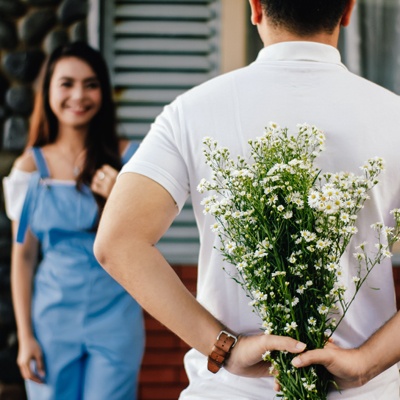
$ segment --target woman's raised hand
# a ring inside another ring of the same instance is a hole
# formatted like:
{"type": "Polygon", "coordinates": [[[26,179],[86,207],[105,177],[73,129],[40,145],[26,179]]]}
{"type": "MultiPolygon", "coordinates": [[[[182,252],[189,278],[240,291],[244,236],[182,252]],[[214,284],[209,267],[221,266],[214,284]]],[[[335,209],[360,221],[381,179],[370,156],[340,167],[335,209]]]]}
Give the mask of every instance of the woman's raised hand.
{"type": "Polygon", "coordinates": [[[119,172],[110,166],[111,165],[106,164],[99,168],[96,172],[93,177],[91,184],[91,190],[95,193],[107,199],[116,181],[117,176],[119,172]]]}

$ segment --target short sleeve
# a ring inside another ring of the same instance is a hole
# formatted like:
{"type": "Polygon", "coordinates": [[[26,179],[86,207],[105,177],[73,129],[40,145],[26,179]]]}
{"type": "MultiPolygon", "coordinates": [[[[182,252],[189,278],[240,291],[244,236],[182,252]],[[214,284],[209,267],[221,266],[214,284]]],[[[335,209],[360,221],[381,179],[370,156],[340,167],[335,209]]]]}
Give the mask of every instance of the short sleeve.
{"type": "Polygon", "coordinates": [[[3,184],[5,204],[6,213],[9,219],[15,221],[19,221],[27,192],[29,184],[32,174],[31,172],[26,172],[13,168],[9,176],[4,178],[3,179],[3,184]]]}
{"type": "Polygon", "coordinates": [[[164,108],[163,112],[157,117],[149,132],[132,158],[125,164],[120,173],[134,172],[150,178],[165,188],[173,198],[180,210],[181,210],[189,194],[189,185],[188,170],[182,152],[182,134],[180,125],[178,108],[176,101],[164,108]]]}

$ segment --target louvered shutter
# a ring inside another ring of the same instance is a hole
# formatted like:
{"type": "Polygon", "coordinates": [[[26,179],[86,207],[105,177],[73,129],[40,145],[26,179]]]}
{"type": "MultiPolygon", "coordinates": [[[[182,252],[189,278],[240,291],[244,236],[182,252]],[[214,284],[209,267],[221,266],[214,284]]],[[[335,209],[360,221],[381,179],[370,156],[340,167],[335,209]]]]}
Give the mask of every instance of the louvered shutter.
{"type": "MultiPolygon", "coordinates": [[[[164,105],[170,102],[178,95],[218,74],[220,67],[220,36],[219,31],[220,0],[154,0],[140,1],[104,0],[102,4],[102,30],[101,47],[109,65],[116,96],[118,123],[118,130],[121,135],[140,141],[147,133],[151,123],[161,111],[164,105]]],[[[199,246],[198,233],[191,205],[189,202],[157,246],[171,264],[196,264],[199,246]]]]}

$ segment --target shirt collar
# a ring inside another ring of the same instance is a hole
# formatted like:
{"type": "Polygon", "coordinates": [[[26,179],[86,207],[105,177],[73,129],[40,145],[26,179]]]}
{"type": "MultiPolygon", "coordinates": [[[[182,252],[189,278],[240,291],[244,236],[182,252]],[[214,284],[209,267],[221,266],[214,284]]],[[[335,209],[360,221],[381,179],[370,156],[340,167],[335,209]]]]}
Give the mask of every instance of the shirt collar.
{"type": "Polygon", "coordinates": [[[338,65],[345,69],[347,69],[341,62],[341,57],[339,51],[333,46],[315,42],[295,41],[291,42],[282,42],[264,47],[259,53],[256,62],[273,61],[305,61],[329,63],[338,65]]]}

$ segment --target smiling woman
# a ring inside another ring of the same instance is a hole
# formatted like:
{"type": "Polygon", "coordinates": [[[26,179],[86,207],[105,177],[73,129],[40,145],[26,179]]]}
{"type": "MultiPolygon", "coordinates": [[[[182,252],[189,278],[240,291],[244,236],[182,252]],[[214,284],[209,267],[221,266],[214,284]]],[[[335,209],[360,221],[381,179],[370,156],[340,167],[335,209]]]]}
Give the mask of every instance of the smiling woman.
{"type": "Polygon", "coordinates": [[[142,312],[135,300],[103,270],[95,258],[92,249],[99,219],[104,204],[114,185],[118,171],[137,148],[131,142],[118,140],[115,129],[115,120],[107,67],[100,53],[83,43],[77,42],[57,49],[50,57],[45,67],[41,88],[37,98],[26,150],[16,161],[9,177],[4,180],[7,213],[11,220],[16,241],[12,249],[12,288],[19,342],[18,365],[25,380],[29,399],[51,399],[64,400],[86,398],[125,400],[136,398],[137,381],[143,350],[144,333],[142,312]],[[43,256],[37,265],[39,250],[43,256]]]}

